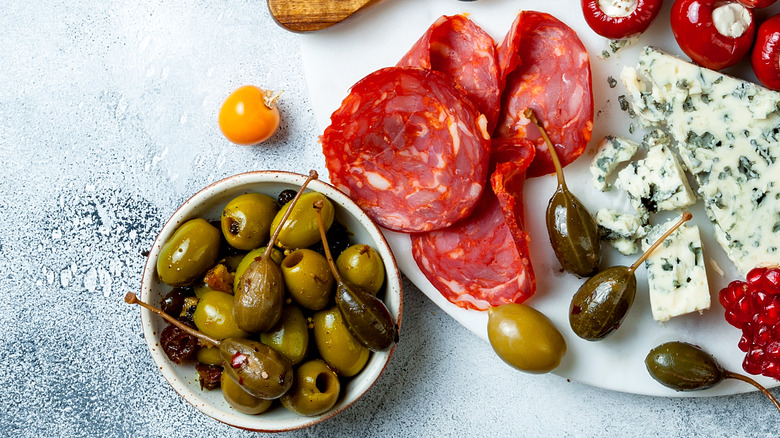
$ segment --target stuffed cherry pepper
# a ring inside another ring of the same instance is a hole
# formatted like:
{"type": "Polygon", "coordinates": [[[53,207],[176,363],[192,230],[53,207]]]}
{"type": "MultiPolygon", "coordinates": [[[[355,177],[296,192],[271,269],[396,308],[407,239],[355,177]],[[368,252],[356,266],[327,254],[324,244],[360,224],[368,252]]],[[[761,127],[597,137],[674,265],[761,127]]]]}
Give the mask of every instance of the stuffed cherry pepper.
{"type": "Polygon", "coordinates": [[[662,0],[582,0],[581,3],[585,20],[594,32],[604,37],[612,39],[625,39],[642,33],[649,27],[660,11],[662,4],[662,0]]]}
{"type": "Polygon", "coordinates": [[[767,87],[776,90],[780,90],[780,13],[771,17],[761,24],[757,33],[756,42],[751,55],[751,62],[754,73],[760,82],[767,87]]]}
{"type": "Polygon", "coordinates": [[[681,49],[695,62],[706,68],[718,70],[734,65],[746,56],[750,50],[755,36],[755,23],[753,10],[737,2],[710,0],[676,0],[671,10],[671,25],[674,36],[681,49]]]}

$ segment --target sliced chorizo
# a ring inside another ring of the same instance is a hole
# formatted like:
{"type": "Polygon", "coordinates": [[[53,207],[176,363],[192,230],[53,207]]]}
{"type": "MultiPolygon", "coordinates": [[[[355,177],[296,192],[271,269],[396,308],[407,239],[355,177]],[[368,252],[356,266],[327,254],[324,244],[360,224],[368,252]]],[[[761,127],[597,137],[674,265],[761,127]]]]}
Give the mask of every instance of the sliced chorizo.
{"type": "Polygon", "coordinates": [[[565,166],[581,155],[591,137],[593,126],[593,100],[591,72],[588,53],[577,35],[570,27],[547,13],[523,10],[516,18],[511,29],[497,49],[501,80],[504,85],[502,96],[502,108],[493,137],[508,140],[526,138],[535,142],[537,153],[527,172],[529,177],[544,175],[554,171],[550,154],[538,129],[523,114],[526,108],[532,108],[544,123],[545,128],[556,148],[561,163],[565,166]]]}
{"type": "Polygon", "coordinates": [[[511,234],[515,241],[518,251],[522,255],[529,254],[529,235],[524,229],[524,211],[523,192],[527,169],[535,156],[535,147],[533,143],[526,139],[516,142],[503,142],[499,140],[495,140],[492,145],[493,150],[491,154],[492,169],[491,176],[491,187],[496,196],[511,234]]]}
{"type": "Polygon", "coordinates": [[[331,115],[331,124],[325,129],[321,141],[331,182],[351,198],[382,227],[401,232],[423,232],[444,228],[469,215],[485,189],[489,162],[489,137],[485,118],[452,82],[448,77],[438,72],[416,67],[388,67],[370,74],[354,85],[340,107],[331,115]]]}
{"type": "Polygon", "coordinates": [[[431,283],[446,299],[460,307],[481,310],[502,304],[523,302],[535,292],[535,280],[528,253],[520,254],[495,195],[488,188],[473,214],[449,228],[426,233],[416,233],[411,235],[413,257],[421,271],[431,283]]]}
{"type": "Polygon", "coordinates": [[[456,85],[464,91],[474,104],[487,118],[489,133],[493,130],[496,124],[500,109],[499,71],[494,39],[465,15],[441,16],[434,22],[397,65],[421,67],[438,71],[452,78],[456,85]]]}

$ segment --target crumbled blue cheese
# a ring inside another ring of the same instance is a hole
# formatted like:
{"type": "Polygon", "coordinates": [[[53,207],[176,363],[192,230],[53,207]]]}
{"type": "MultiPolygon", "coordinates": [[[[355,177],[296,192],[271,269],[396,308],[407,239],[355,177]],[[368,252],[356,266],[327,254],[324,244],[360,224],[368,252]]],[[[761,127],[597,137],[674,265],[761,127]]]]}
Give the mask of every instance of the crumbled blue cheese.
{"type": "Polygon", "coordinates": [[[677,143],[683,162],[699,184],[698,193],[704,200],[707,213],[714,226],[716,239],[743,275],[758,265],[780,264],[780,164],[777,159],[780,154],[780,93],[694,65],[648,47],[641,55],[637,67],[624,69],[621,78],[627,89],[632,108],[645,125],[666,127],[677,143]]]}
{"type": "Polygon", "coordinates": [[[690,206],[696,202],[696,198],[688,183],[684,172],[672,151],[665,145],[660,142],[648,150],[645,158],[631,163],[618,173],[615,185],[626,191],[633,207],[638,210],[643,208],[653,213],[660,211],[669,211],[690,206]]]}
{"type": "Polygon", "coordinates": [[[648,215],[646,211],[632,214],[606,208],[602,208],[597,213],[595,218],[597,223],[601,239],[605,241],[617,249],[621,254],[630,255],[638,253],[640,248],[639,241],[646,233],[645,228],[648,224],[648,215]]]}
{"type": "Polygon", "coordinates": [[[607,179],[620,164],[629,161],[636,153],[639,148],[639,144],[631,140],[614,136],[606,136],[599,144],[598,150],[591,163],[590,168],[594,186],[601,191],[605,191],[612,188],[607,179]]]}
{"type": "MultiPolygon", "coordinates": [[[[667,321],[673,317],[702,310],[709,309],[711,302],[703,255],[699,229],[696,225],[684,224],[674,232],[648,256],[645,262],[647,272],[649,295],[653,318],[658,321],[667,321]]],[[[679,219],[674,219],[650,229],[642,242],[642,249],[646,251],[651,245],[679,219]]]]}

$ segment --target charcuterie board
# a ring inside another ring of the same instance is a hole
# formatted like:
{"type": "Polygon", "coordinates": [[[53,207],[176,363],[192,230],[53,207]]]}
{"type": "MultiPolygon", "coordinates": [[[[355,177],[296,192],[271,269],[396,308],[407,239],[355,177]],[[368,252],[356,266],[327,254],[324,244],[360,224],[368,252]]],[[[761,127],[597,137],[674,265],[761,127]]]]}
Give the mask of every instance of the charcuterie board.
{"type": "MultiPolygon", "coordinates": [[[[640,140],[647,131],[619,107],[619,96],[626,93],[619,79],[623,67],[635,65],[641,48],[648,44],[684,58],[669,29],[670,1],[649,30],[635,41],[619,49],[592,31],[585,22],[578,2],[518,2],[510,0],[483,0],[468,3],[451,0],[385,0],[326,30],[301,36],[305,75],[320,133],[328,125],[330,114],[337,109],[353,84],[366,75],[380,68],[394,65],[439,16],[465,13],[500,43],[521,8],[551,13],[575,30],[590,54],[595,110],[593,136],[585,154],[565,169],[569,186],[592,213],[603,207],[628,209],[628,199],[619,192],[600,192],[593,187],[588,169],[599,140],[610,134],[640,140]]],[[[650,349],[666,341],[679,340],[697,344],[714,356],[726,368],[740,373],[744,354],[736,346],[742,332],[727,324],[717,297],[718,290],[740,276],[717,242],[700,201],[690,210],[701,230],[712,302],[711,310],[677,317],[663,324],[652,319],[644,267],[637,271],[638,287],[636,300],[619,331],[600,342],[588,342],[577,337],[569,327],[568,310],[571,299],[583,280],[562,271],[550,245],[544,219],[545,208],[556,187],[556,178],[551,175],[527,180],[524,193],[526,229],[531,237],[530,251],[537,282],[537,292],[527,303],[546,314],[563,333],[568,345],[568,352],[561,365],[554,372],[563,377],[597,387],[640,394],[671,396],[711,396],[751,391],[752,387],[739,382],[727,381],[707,391],[679,393],[662,386],[649,377],[643,361],[650,349]]],[[[443,298],[420,271],[411,255],[411,243],[408,235],[385,231],[402,272],[436,304],[473,333],[487,340],[487,313],[459,308],[443,298]]],[[[623,256],[605,245],[603,266],[631,264],[635,258],[623,256]]],[[[725,72],[746,79],[754,79],[747,64],[742,63],[725,72]]],[[[768,387],[778,385],[777,381],[759,376],[758,381],[768,387]]],[[[654,218],[653,223],[664,220],[671,215],[654,218]]]]}

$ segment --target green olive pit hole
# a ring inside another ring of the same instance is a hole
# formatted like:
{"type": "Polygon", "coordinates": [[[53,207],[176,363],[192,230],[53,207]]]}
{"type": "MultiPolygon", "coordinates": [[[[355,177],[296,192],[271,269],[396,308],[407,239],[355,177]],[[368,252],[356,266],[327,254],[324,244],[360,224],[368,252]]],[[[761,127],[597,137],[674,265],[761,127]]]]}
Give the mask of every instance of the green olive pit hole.
{"type": "Polygon", "coordinates": [[[322,393],[326,393],[330,391],[332,386],[332,377],[328,374],[323,372],[318,374],[315,381],[315,385],[318,391],[322,393]]]}
{"type": "Polygon", "coordinates": [[[285,258],[282,263],[282,266],[286,268],[292,268],[296,266],[296,265],[300,263],[303,257],[303,252],[299,251],[294,251],[285,258]]]}

